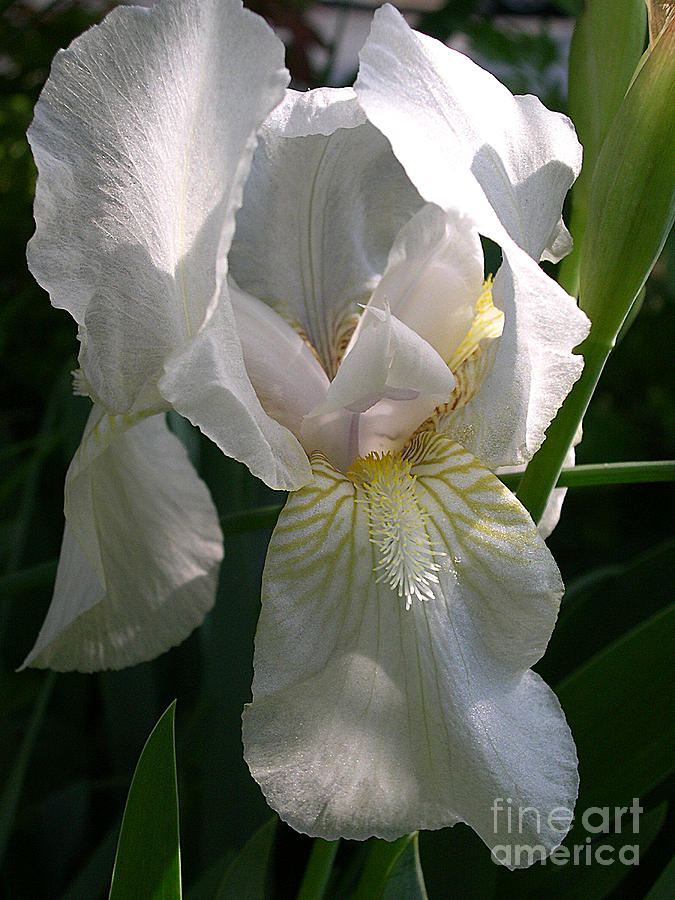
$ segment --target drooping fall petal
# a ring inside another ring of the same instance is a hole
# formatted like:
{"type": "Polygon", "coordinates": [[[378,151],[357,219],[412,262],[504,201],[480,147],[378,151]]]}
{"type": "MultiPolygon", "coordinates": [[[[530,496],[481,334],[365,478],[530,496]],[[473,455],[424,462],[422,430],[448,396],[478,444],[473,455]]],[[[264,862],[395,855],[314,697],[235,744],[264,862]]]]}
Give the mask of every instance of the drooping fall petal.
{"type": "Polygon", "coordinates": [[[489,846],[531,842],[553,848],[563,837],[547,826],[547,813],[556,806],[573,807],[577,789],[576,758],[572,739],[555,696],[529,668],[542,655],[553,627],[563,586],[557,568],[529,516],[498,480],[464,449],[442,437],[424,434],[401,454],[371,461],[369,483],[353,483],[318,456],[314,458],[315,482],[290,496],[272,537],[263,579],[263,606],[256,639],[253,703],[244,712],[245,757],[270,804],[296,829],[329,839],[339,836],[361,839],[374,835],[390,839],[413,830],[467,821],[489,846]],[[541,830],[530,810],[520,834],[508,833],[504,816],[494,822],[493,798],[510,797],[515,805],[539,809],[541,830]],[[399,546],[411,587],[409,609],[391,574],[401,557],[387,553],[385,534],[399,546]]]}
{"type": "Polygon", "coordinates": [[[120,668],[152,658],[181,642],[203,619],[215,601],[219,567],[223,555],[222,536],[217,514],[207,489],[194,470],[180,441],[169,431],[163,414],[142,418],[134,424],[107,416],[98,406],[93,408],[79,449],[69,469],[66,484],[66,525],[52,603],[36,642],[24,665],[64,670],[89,671],[120,668]]]}

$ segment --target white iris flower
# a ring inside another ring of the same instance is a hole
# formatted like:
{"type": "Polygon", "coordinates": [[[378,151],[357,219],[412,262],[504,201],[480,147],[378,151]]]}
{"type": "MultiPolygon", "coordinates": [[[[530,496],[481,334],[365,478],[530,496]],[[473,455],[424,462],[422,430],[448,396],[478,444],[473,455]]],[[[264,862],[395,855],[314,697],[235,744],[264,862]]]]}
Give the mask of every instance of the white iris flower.
{"type": "Polygon", "coordinates": [[[81,387],[96,404],[66,483],[66,529],[52,606],[27,664],[62,669],[116,668],[151,658],[181,640],[200,622],[214,600],[223,542],[213,504],[163,417],[174,408],[271,487],[292,491],[271,539],[263,580],[263,604],[256,640],[253,700],[244,713],[245,754],[251,770],[274,809],[297,829],[327,838],[395,837],[413,830],[467,821],[491,847],[515,841],[554,848],[564,836],[548,824],[551,809],[574,806],[577,784],[575,747],[556,697],[530,668],[547,648],[563,588],[556,565],[529,516],[493,472],[529,460],[583,365],[571,351],[587,335],[587,321],[574,302],[538,265],[570,250],[561,204],[580,167],[580,148],[570,122],[530,97],[515,97],[467,58],[410,29],[391,6],[377,12],[354,89],[287,92],[282,46],[263,21],[232,0],[170,0],[151,9],[120,8],[57,56],[29,133],[39,172],[30,266],[38,280],[79,323],[81,387]],[[485,278],[481,234],[500,246],[504,260],[493,281],[485,278]],[[496,797],[526,809],[517,835],[493,811],[496,797]]]}

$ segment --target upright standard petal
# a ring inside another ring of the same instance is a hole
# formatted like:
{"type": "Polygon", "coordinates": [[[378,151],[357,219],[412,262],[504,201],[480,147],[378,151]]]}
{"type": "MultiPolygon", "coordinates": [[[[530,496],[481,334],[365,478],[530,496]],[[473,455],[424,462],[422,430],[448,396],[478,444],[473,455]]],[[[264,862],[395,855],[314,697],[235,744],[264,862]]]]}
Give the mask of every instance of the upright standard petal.
{"type": "Polygon", "coordinates": [[[540,445],[546,428],[582,369],[582,360],[571,352],[588,333],[588,322],[573,300],[537,266],[537,259],[561,252],[561,204],[580,167],[580,149],[569,119],[547,110],[533,97],[514,98],[501,84],[462,55],[425,36],[412,32],[394,8],[387,6],[376,13],[371,34],[363,50],[355,92],[369,119],[387,136],[396,155],[424,199],[465,215],[482,234],[501,244],[507,270],[495,288],[495,301],[505,314],[504,329],[493,368],[480,393],[480,402],[502,415],[490,420],[482,408],[464,412],[467,423],[473,417],[480,425],[451,433],[492,466],[517,463],[529,458],[540,445]]]}
{"type": "MultiPolygon", "coordinates": [[[[213,307],[230,303],[223,287],[234,222],[262,120],[282,97],[289,75],[283,67],[283,45],[261,18],[242,8],[240,0],[167,0],[148,9],[120,7],[58,55],[38,103],[29,135],[39,172],[35,209],[37,230],[28,250],[31,269],[57,306],[67,308],[79,323],[80,361],[89,394],[110,412],[121,414],[169,406],[169,399],[157,388],[167,365],[187,396],[178,397],[182,410],[206,409],[201,382],[188,383],[201,330],[233,315],[229,308],[214,318],[213,307]]],[[[225,345],[217,351],[218,385],[209,378],[209,391],[219,393],[219,414],[237,421],[236,433],[215,435],[211,420],[191,419],[241,460],[259,442],[253,461],[261,475],[277,468],[273,450],[279,431],[262,410],[247,379],[241,352],[228,353],[225,345]]],[[[298,483],[296,451],[295,475],[284,474],[285,482],[298,483]]],[[[282,460],[277,467],[287,471],[289,462],[282,460]]]]}
{"type": "Polygon", "coordinates": [[[357,302],[366,302],[387,264],[387,257],[398,230],[422,204],[419,197],[392,153],[388,141],[365,119],[350,89],[324,89],[303,94],[289,91],[285,102],[266,121],[246,186],[230,257],[231,272],[241,288],[266,302],[306,333],[330,379],[335,375],[340,357],[358,315],[357,302]]]}
{"type": "Polygon", "coordinates": [[[219,568],[223,553],[222,536],[216,511],[206,487],[196,474],[180,441],[168,430],[163,414],[139,419],[110,417],[94,406],[79,449],[71,465],[66,482],[66,524],[53,599],[35,645],[23,665],[55,669],[89,671],[120,668],[153,658],[185,639],[202,620],[215,601],[219,568]]]}
{"type": "Polygon", "coordinates": [[[445,208],[471,209],[481,231],[492,237],[495,216],[512,239],[537,261],[547,249],[560,242],[561,204],[581,168],[581,147],[568,117],[548,111],[535,96],[514,96],[499,81],[462,54],[429,37],[411,30],[397,11],[387,4],[375,13],[371,33],[361,53],[359,74],[354,90],[369,119],[391,140],[394,151],[423,197],[445,208]]]}
{"type": "Polygon", "coordinates": [[[467,821],[490,847],[529,842],[552,850],[564,836],[548,826],[548,814],[557,806],[573,807],[577,789],[576,756],[571,736],[555,696],[529,667],[542,655],[554,624],[562,587],[557,567],[527,514],[509,491],[469,453],[441,436],[424,433],[401,454],[370,459],[344,477],[319,456],[314,458],[315,482],[290,497],[273,533],[263,578],[263,604],[256,640],[253,703],[244,710],[244,756],[272,807],[296,829],[325,838],[395,837],[413,830],[467,821]],[[494,800],[507,797],[524,811],[522,830],[511,830],[504,814],[495,816],[494,800]]]}

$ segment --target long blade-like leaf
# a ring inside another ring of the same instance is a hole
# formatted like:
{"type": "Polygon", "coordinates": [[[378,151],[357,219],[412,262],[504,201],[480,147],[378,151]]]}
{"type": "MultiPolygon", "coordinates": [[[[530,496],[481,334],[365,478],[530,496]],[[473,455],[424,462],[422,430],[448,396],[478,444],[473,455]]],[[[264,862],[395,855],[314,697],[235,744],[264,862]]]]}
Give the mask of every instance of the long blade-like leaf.
{"type": "Polygon", "coordinates": [[[145,744],[135,771],[126,804],[113,872],[109,900],[181,900],[181,886],[178,805],[174,731],[175,700],[160,719],[145,744]]]}

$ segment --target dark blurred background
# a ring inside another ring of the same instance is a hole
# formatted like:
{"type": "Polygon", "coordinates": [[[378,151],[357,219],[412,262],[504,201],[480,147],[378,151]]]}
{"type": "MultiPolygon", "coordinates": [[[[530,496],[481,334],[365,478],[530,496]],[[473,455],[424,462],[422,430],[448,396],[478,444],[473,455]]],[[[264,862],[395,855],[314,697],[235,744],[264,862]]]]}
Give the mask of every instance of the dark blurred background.
{"type": "MultiPolygon", "coordinates": [[[[118,673],[50,677],[40,672],[14,673],[33,643],[49,601],[63,525],[62,491],[65,473],[87,416],[88,400],[72,397],[69,372],[76,366],[76,328],[66,313],[54,310],[27,270],[24,247],[34,228],[31,210],[35,171],[24,135],[55,51],[101,17],[112,4],[89,2],[2,2],[0,6],[0,459],[0,667],[0,897],[21,900],[96,898],[107,894],[117,832],[130,777],[144,741],[162,710],[178,696],[178,745],[185,885],[188,897],[212,897],[210,885],[256,827],[270,816],[240,757],[239,715],[250,693],[252,643],[258,609],[259,579],[269,532],[229,535],[219,601],[203,627],[179,648],[151,663],[118,673]]],[[[561,522],[549,542],[569,588],[560,622],[540,670],[552,685],[671,600],[675,549],[672,527],[673,487],[657,485],[570,489],[561,522]]],[[[658,459],[675,455],[672,351],[675,328],[675,241],[671,238],[649,282],[642,307],[611,358],[584,424],[579,462],[658,459]]],[[[442,5],[428,0],[400,7],[416,27],[461,49],[500,77],[515,93],[536,93],[550,108],[565,111],[567,51],[579,2],[459,0],[442,5]]],[[[543,893],[496,871],[485,848],[462,826],[421,841],[431,897],[544,896],[642,896],[663,866],[669,814],[659,793],[651,805],[658,813],[639,872],[624,872],[600,890],[557,882],[543,893]],[[448,887],[437,860],[457,871],[454,890],[448,887]]],[[[276,28],[288,47],[288,63],[296,87],[350,83],[356,69],[356,55],[368,31],[372,7],[334,0],[320,4],[289,0],[254,0],[249,5],[276,28]]],[[[243,467],[222,458],[206,440],[192,435],[192,448],[222,514],[275,500],[243,467]]],[[[280,828],[274,853],[276,881],[268,896],[292,896],[309,846],[304,838],[280,828]]],[[[346,845],[338,855],[334,896],[347,896],[363,847],[346,845]]]]}

